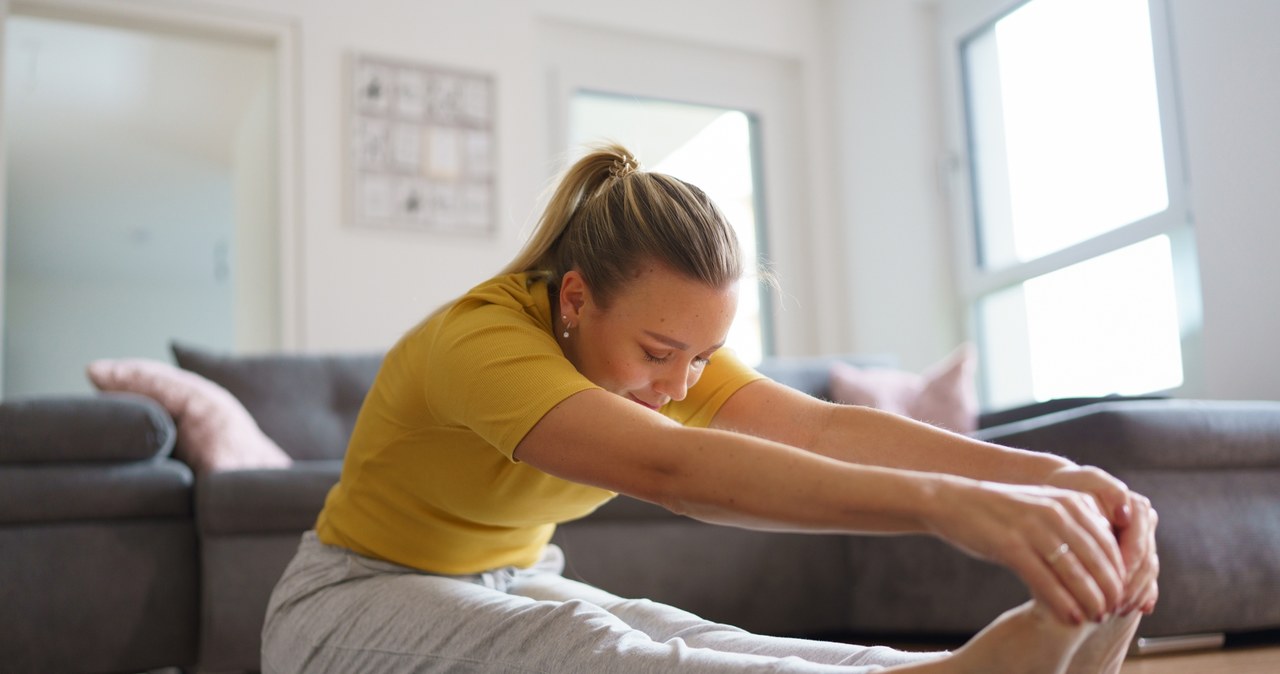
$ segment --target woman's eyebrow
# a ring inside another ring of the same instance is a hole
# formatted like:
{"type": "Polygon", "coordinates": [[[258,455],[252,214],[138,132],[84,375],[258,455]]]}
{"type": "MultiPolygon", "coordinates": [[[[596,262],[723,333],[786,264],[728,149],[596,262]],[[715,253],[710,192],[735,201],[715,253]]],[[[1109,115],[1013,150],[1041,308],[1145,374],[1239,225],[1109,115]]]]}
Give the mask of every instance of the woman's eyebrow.
{"type": "MultiPolygon", "coordinates": [[[[661,342],[665,345],[681,351],[688,351],[690,347],[686,344],[675,339],[649,330],[644,330],[645,334],[656,340],[661,342]]],[[[713,351],[717,350],[723,346],[725,342],[720,342],[709,349],[709,351],[713,351]]]]}
{"type": "Polygon", "coordinates": [[[685,351],[689,349],[689,345],[672,338],[649,330],[644,330],[645,334],[656,340],[661,342],[667,346],[680,350],[685,351]]]}

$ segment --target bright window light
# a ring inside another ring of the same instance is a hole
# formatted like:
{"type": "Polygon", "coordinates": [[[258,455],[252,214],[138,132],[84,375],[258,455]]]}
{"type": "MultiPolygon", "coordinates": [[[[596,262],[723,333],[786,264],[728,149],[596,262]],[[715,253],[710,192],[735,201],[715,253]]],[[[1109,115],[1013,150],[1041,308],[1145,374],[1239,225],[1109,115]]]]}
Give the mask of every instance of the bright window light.
{"type": "Polygon", "coordinates": [[[966,43],[965,54],[969,83],[983,266],[997,267],[1038,258],[1167,209],[1168,196],[1147,0],[1032,0],[995,23],[993,28],[966,43]]]}
{"type": "Polygon", "coordinates": [[[984,300],[982,315],[987,332],[1022,338],[1007,341],[1025,344],[1025,358],[1006,361],[1000,388],[1009,399],[997,402],[1017,403],[1028,397],[1038,400],[1077,396],[1132,395],[1175,388],[1182,384],[1180,332],[1175,298],[1172,256],[1168,237],[1162,235],[1034,279],[984,300]],[[1022,382],[1030,382],[1030,392],[1018,390],[1026,387],[1022,382]],[[1025,363],[1022,369],[1009,363],[1025,363]]]}
{"type": "Polygon", "coordinates": [[[968,298],[973,304],[981,357],[983,404],[991,410],[1057,398],[1172,392],[1184,385],[1183,337],[1195,329],[1198,286],[1194,279],[1195,255],[1177,158],[1176,137],[1165,132],[1178,124],[1168,96],[1160,94],[1174,70],[1163,41],[1154,39],[1167,31],[1162,6],[1148,0],[1029,0],[960,39],[973,200],[972,221],[976,255],[970,260],[968,298]]]}

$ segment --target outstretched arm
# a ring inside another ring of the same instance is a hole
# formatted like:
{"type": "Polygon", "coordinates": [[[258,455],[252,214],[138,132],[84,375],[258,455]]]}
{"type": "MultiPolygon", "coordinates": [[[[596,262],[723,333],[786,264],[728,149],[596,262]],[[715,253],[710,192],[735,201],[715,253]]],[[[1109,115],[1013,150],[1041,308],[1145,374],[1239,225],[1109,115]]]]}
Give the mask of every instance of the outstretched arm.
{"type": "Polygon", "coordinates": [[[1082,467],[1062,457],[1015,449],[984,442],[870,408],[827,403],[770,380],[759,380],[744,387],[723,405],[712,426],[771,439],[842,461],[869,465],[946,474],[1011,484],[1048,485],[1090,494],[1115,531],[1126,574],[1126,586],[1119,610],[1140,608],[1150,613],[1155,602],[1158,561],[1154,544],[1155,512],[1146,498],[1129,490],[1123,482],[1096,468],[1082,467]]]}
{"type": "Polygon", "coordinates": [[[979,441],[896,415],[865,407],[828,403],[768,379],[752,382],[733,395],[722,407],[713,421],[713,427],[770,439],[849,463],[949,474],[975,479],[1018,484],[1043,484],[1053,472],[1076,465],[1061,457],[1013,449],[979,441]]]}
{"type": "Polygon", "coordinates": [[[545,415],[517,446],[515,458],[552,475],[634,496],[702,520],[758,529],[858,533],[932,533],[975,555],[1010,567],[1064,620],[1095,618],[1115,604],[1120,592],[1120,566],[1111,531],[1088,497],[1076,491],[1049,487],[1001,484],[936,473],[866,465],[835,459],[769,439],[722,430],[685,428],[620,397],[598,390],[588,390],[571,396],[545,415]],[[1048,556],[1065,541],[1079,562],[1055,568],[1048,556]]]}

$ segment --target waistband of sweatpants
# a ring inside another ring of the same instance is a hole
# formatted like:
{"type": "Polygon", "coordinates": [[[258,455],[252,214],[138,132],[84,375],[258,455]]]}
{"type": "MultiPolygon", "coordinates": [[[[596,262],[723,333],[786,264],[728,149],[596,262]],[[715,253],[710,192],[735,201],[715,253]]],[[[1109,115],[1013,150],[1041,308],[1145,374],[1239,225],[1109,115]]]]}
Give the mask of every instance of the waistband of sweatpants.
{"type": "Polygon", "coordinates": [[[477,585],[504,592],[508,591],[513,581],[524,575],[543,573],[562,575],[564,568],[564,553],[556,544],[547,544],[538,562],[528,569],[512,566],[505,566],[473,574],[446,574],[432,572],[360,554],[345,547],[327,544],[321,541],[313,529],[303,534],[299,552],[311,557],[327,558],[331,562],[340,560],[368,573],[355,573],[351,576],[386,574],[417,574],[446,578],[477,585]]]}

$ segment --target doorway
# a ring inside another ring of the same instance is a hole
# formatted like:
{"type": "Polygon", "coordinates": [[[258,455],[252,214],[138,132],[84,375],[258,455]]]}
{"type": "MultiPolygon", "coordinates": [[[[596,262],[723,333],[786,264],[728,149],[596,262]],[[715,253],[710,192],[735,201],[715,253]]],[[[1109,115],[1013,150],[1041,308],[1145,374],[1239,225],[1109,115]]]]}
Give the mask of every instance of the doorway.
{"type": "Polygon", "coordinates": [[[179,340],[218,350],[274,349],[282,345],[280,137],[278,45],[269,41],[147,21],[25,14],[17,7],[5,20],[3,135],[7,146],[0,304],[3,308],[2,396],[9,397],[89,392],[83,368],[97,358],[139,357],[170,361],[169,342],[179,340]]]}
{"type": "MultiPolygon", "coordinates": [[[[764,200],[757,182],[759,162],[755,116],[740,110],[589,91],[577,91],[569,104],[569,151],[581,150],[606,138],[625,145],[646,168],[681,179],[702,188],[734,227],[745,260],[767,260],[760,214],[764,200]]],[[[742,361],[755,367],[772,348],[769,296],[759,279],[759,268],[748,264],[742,287],[758,291],[740,293],[737,312],[725,343],[742,361]]]]}
{"type": "Polygon", "coordinates": [[[582,153],[585,144],[613,139],[631,147],[646,168],[670,173],[707,189],[738,176],[714,198],[730,217],[742,240],[751,238],[749,254],[757,255],[761,267],[777,275],[785,291],[757,283],[755,290],[742,286],[740,308],[731,336],[740,355],[753,362],[770,356],[811,351],[812,336],[803,322],[782,319],[791,297],[814,297],[811,267],[815,243],[803,224],[811,221],[806,170],[800,63],[767,54],[706,46],[549,20],[539,23],[539,40],[550,88],[548,166],[562,167],[582,153]]]}

